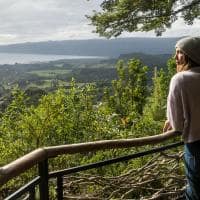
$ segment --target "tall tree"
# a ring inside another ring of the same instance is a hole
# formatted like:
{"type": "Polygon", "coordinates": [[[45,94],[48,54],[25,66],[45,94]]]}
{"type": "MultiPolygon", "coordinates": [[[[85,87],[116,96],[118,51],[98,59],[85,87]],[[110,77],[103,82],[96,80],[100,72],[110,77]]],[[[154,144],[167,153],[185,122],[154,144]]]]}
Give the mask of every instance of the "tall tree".
{"type": "Polygon", "coordinates": [[[137,0],[104,0],[101,6],[102,10],[99,12],[94,11],[93,15],[88,17],[96,28],[95,32],[100,34],[100,36],[104,36],[109,38],[113,36],[116,37],[120,35],[124,31],[130,32],[143,31],[147,31],[154,30],[157,36],[161,35],[164,31],[168,28],[179,18],[183,18],[185,23],[190,25],[193,24],[194,19],[200,19],[200,0],[137,0]]]}
{"type": "Polygon", "coordinates": [[[147,72],[148,68],[142,64],[139,60],[135,59],[130,59],[127,64],[124,61],[120,60],[117,64],[118,79],[112,81],[112,91],[109,96],[108,94],[106,99],[105,100],[107,101],[108,105],[112,110],[113,112],[119,115],[121,119],[132,120],[136,118],[141,116],[143,112],[143,108],[146,102],[147,92],[147,72]]]}

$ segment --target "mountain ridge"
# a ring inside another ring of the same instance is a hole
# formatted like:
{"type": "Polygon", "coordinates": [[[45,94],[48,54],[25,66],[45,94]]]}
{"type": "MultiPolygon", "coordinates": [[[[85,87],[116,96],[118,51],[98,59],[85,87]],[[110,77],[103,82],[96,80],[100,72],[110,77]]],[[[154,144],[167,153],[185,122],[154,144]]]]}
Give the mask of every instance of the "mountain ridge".
{"type": "Polygon", "coordinates": [[[20,53],[41,54],[67,55],[90,56],[95,56],[118,57],[123,54],[135,53],[156,54],[172,54],[174,50],[174,46],[176,42],[179,38],[118,38],[114,39],[99,39],[77,40],[70,40],[54,41],[32,42],[4,45],[0,45],[0,53],[20,53]]]}

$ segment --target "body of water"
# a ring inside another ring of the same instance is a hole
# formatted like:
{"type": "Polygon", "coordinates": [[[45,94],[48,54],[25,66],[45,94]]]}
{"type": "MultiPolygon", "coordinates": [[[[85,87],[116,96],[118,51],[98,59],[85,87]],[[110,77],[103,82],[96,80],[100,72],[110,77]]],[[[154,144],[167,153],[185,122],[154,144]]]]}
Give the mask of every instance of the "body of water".
{"type": "Polygon", "coordinates": [[[107,58],[95,56],[83,56],[65,55],[59,55],[35,54],[30,54],[12,53],[0,53],[0,64],[10,64],[21,63],[26,64],[30,63],[45,62],[58,60],[67,59],[105,59],[107,58]]]}

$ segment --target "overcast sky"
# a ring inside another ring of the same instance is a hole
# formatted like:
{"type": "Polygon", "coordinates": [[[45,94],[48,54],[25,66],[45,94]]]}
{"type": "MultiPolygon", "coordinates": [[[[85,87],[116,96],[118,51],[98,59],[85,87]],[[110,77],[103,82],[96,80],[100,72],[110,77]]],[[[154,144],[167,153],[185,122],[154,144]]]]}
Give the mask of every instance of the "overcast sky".
{"type": "MultiPolygon", "coordinates": [[[[98,35],[92,33],[93,27],[89,25],[90,22],[86,19],[85,14],[91,14],[93,10],[98,10],[100,4],[103,0],[92,0],[88,1],[84,0],[0,0],[0,44],[16,43],[25,42],[31,42],[53,40],[83,39],[98,38],[98,35]]],[[[172,29],[163,34],[163,37],[170,37],[186,35],[200,35],[200,22],[196,22],[193,27],[187,26],[183,23],[179,22],[174,25],[172,29]]],[[[151,37],[156,36],[151,32],[149,33],[139,33],[123,34],[122,37],[131,36],[149,36],[151,37]]]]}

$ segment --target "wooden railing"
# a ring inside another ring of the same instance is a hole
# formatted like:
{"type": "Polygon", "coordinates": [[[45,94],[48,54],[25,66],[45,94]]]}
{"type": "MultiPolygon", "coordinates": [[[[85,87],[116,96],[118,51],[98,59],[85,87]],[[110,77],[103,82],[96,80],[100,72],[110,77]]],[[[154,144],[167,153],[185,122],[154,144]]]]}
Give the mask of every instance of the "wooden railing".
{"type": "MultiPolygon", "coordinates": [[[[124,148],[156,144],[163,142],[173,137],[180,136],[180,132],[173,131],[169,131],[162,134],[146,137],[131,139],[109,140],[105,140],[92,142],[75,144],[56,146],[40,148],[31,152],[28,154],[14,161],[7,165],[0,167],[0,187],[11,179],[17,176],[36,165],[40,166],[39,167],[39,178],[36,178],[35,182],[33,181],[32,185],[26,185],[30,190],[30,199],[34,199],[35,192],[33,188],[34,184],[38,184],[39,182],[40,188],[40,198],[45,200],[49,198],[48,195],[48,180],[49,176],[48,167],[48,159],[51,158],[56,157],[60,155],[67,154],[71,154],[87,152],[102,150],[109,149],[124,148]]],[[[58,191],[58,199],[63,199],[62,198],[62,193],[58,191]],[[60,193],[60,198],[59,197],[60,193]]],[[[58,182],[58,185],[61,185],[62,181],[61,177],[57,177],[60,182],[58,182]]],[[[9,199],[15,199],[10,197],[9,199]]]]}

